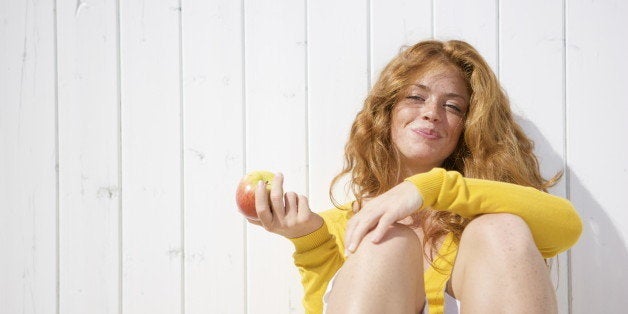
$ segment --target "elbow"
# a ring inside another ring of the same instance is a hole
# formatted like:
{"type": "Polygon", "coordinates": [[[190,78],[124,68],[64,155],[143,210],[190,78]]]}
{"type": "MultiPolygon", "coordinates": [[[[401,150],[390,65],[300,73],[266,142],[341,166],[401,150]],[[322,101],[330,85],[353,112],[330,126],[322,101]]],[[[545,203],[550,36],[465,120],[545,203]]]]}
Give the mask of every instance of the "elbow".
{"type": "Polygon", "coordinates": [[[570,241],[572,242],[568,246],[570,247],[576,244],[580,237],[583,231],[583,223],[581,218],[577,211],[572,206],[572,209],[573,217],[571,218],[572,222],[570,225],[571,227],[568,232],[570,241]]]}
{"type": "Polygon", "coordinates": [[[569,202],[568,211],[564,212],[565,213],[559,223],[557,220],[558,225],[555,225],[555,231],[554,235],[558,241],[554,242],[554,245],[550,245],[544,248],[539,248],[544,258],[550,258],[571,248],[578,242],[583,230],[583,223],[581,217],[572,205],[569,202]]]}
{"type": "Polygon", "coordinates": [[[583,231],[583,223],[581,217],[571,203],[569,205],[569,214],[566,218],[565,216],[563,232],[564,245],[561,251],[566,251],[577,243],[583,231]]]}

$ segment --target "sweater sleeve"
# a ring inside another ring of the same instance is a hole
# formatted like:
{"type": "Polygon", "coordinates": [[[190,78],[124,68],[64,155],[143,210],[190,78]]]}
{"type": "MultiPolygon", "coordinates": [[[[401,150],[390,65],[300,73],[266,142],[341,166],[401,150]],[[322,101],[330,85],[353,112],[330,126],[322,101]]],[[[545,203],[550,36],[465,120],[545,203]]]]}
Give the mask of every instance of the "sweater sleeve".
{"type": "Polygon", "coordinates": [[[302,303],[307,314],[319,314],[323,312],[323,297],[327,289],[329,282],[344,262],[344,256],[342,252],[342,235],[346,222],[342,217],[344,216],[339,209],[333,209],[320,214],[324,220],[323,225],[317,230],[312,233],[302,237],[291,239],[295,246],[294,261],[298,269],[301,276],[301,282],[304,289],[304,295],[302,303]]]}
{"type": "Polygon", "coordinates": [[[507,213],[514,214],[522,218],[528,225],[532,233],[536,245],[544,258],[550,258],[568,249],[576,243],[582,231],[582,222],[577,212],[568,200],[528,187],[508,183],[470,178],[465,178],[458,172],[436,168],[428,172],[415,175],[405,179],[417,187],[423,198],[423,203],[420,209],[429,208],[449,211],[470,219],[482,214],[499,213],[507,213]]]}

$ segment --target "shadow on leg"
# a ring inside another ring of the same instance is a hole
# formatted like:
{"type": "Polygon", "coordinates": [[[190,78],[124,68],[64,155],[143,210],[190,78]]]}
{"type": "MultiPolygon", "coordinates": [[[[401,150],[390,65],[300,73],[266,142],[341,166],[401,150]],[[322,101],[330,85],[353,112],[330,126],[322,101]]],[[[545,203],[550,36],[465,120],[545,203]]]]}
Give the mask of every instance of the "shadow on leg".
{"type": "Polygon", "coordinates": [[[423,273],[421,244],[415,233],[408,227],[396,224],[387,233],[384,239],[378,244],[374,244],[370,241],[371,233],[366,236],[354,254],[349,257],[339,271],[328,299],[328,314],[339,313],[345,314],[354,313],[418,313],[422,309],[425,297],[423,281],[423,273]]]}

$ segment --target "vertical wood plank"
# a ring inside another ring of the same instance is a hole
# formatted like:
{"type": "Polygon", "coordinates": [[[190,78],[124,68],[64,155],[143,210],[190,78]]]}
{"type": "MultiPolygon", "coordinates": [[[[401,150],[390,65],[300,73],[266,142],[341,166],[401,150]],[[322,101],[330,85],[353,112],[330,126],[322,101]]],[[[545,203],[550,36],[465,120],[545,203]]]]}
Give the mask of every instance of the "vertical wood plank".
{"type": "MultiPolygon", "coordinates": [[[[306,25],[305,20],[306,14],[305,1],[282,0],[269,2],[245,1],[245,46],[246,148],[246,171],[257,169],[283,172],[285,179],[285,190],[305,194],[307,178],[305,68],[306,25]]],[[[272,234],[257,226],[249,225],[247,231],[247,307],[248,313],[298,313],[302,311],[301,302],[302,292],[298,273],[291,256],[294,249],[289,241],[279,236],[272,234]]]]}
{"type": "Polygon", "coordinates": [[[0,245],[2,252],[0,266],[0,313],[55,313],[58,305],[57,294],[57,200],[56,150],[55,33],[54,1],[1,1],[0,6],[0,82],[0,245]]]}
{"type": "Polygon", "coordinates": [[[370,30],[371,72],[371,85],[375,83],[380,73],[388,62],[399,53],[400,49],[404,46],[412,45],[420,41],[432,38],[432,6],[433,0],[427,0],[410,1],[404,0],[393,0],[391,1],[370,1],[371,5],[370,16],[370,30]]]}
{"type": "Polygon", "coordinates": [[[117,16],[117,11],[115,2],[100,1],[75,3],[59,2],[58,13],[59,140],[60,144],[59,159],[62,170],[60,174],[60,212],[59,222],[60,244],[60,311],[64,313],[119,313],[119,240],[118,133],[117,16]]]}
{"type": "MultiPolygon", "coordinates": [[[[502,4],[500,14],[501,19],[500,56],[501,83],[510,97],[513,112],[521,118],[522,124],[536,143],[536,151],[541,163],[543,175],[550,178],[563,168],[564,124],[564,93],[563,8],[560,2],[546,2],[541,0],[529,2],[506,2],[502,4]],[[535,16],[533,24],[530,20],[530,16],[535,16]]],[[[564,185],[554,191],[564,196],[564,185]]]]}
{"type": "MultiPolygon", "coordinates": [[[[314,210],[323,210],[333,207],[328,194],[331,180],[342,169],[344,148],[354,117],[360,108],[367,93],[367,13],[366,1],[358,0],[341,2],[329,0],[308,2],[308,111],[309,141],[308,145],[309,159],[309,193],[310,207],[314,210]]],[[[338,202],[349,201],[342,186],[335,193],[338,202]]]]}
{"type": "Polygon", "coordinates": [[[180,9],[176,1],[127,2],[123,0],[120,4],[122,135],[122,268],[122,311],[126,313],[179,313],[182,309],[182,261],[181,140],[179,28],[180,9]]]}
{"type": "Polygon", "coordinates": [[[567,6],[567,154],[569,165],[569,187],[571,199],[581,213],[585,227],[580,242],[572,250],[572,313],[621,313],[626,311],[626,292],[628,288],[628,256],[626,241],[628,237],[628,200],[624,197],[628,179],[628,145],[624,138],[628,131],[625,119],[628,114],[628,106],[625,95],[626,85],[625,75],[628,71],[628,63],[625,52],[628,46],[625,40],[627,27],[628,3],[620,1],[568,1],[567,6]]]}
{"type": "Polygon", "coordinates": [[[236,187],[243,170],[243,78],[242,7],[240,1],[221,0],[215,1],[196,0],[183,2],[182,20],[183,34],[184,121],[185,199],[185,313],[245,313],[246,304],[245,293],[245,221],[237,211],[234,200],[236,187]]]}
{"type": "MultiPolygon", "coordinates": [[[[535,153],[539,159],[542,174],[546,178],[551,178],[564,168],[564,73],[563,24],[563,7],[561,2],[550,2],[538,0],[522,2],[505,1],[501,3],[499,15],[500,19],[500,37],[499,41],[501,82],[510,97],[513,112],[529,137],[535,142],[535,153]]],[[[566,252],[552,261],[552,271],[560,313],[568,313],[568,261],[566,252]]],[[[565,178],[551,190],[552,194],[566,197],[565,178]]]]}
{"type": "Polygon", "coordinates": [[[456,39],[464,40],[474,46],[489,64],[495,73],[499,73],[498,66],[498,14],[497,0],[466,1],[444,0],[442,1],[434,1],[434,37],[441,40],[456,39]]]}

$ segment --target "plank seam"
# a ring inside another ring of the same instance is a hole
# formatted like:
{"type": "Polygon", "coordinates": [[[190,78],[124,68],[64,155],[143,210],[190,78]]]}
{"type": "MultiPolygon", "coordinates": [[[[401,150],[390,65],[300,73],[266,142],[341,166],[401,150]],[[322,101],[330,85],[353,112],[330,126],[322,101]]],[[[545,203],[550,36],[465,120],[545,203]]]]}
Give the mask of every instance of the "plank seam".
{"type": "MultiPolygon", "coordinates": [[[[246,171],[247,165],[246,158],[247,154],[246,150],[247,142],[247,109],[246,86],[246,33],[245,12],[246,14],[245,5],[246,5],[245,0],[241,0],[241,16],[240,14],[241,22],[241,64],[242,62],[241,70],[242,88],[241,92],[242,100],[242,147],[242,176],[246,171]]],[[[244,313],[248,313],[248,236],[247,232],[248,226],[245,220],[242,220],[243,232],[243,295],[244,313]]]]}
{"type": "Polygon", "coordinates": [[[366,18],[367,36],[366,40],[367,52],[367,93],[371,89],[372,73],[371,74],[372,68],[372,58],[371,53],[372,55],[371,30],[371,0],[366,0],[367,11],[366,18]]]}
{"type": "Polygon", "coordinates": [[[180,122],[180,190],[181,206],[180,210],[181,262],[181,313],[185,314],[186,310],[185,304],[186,288],[185,290],[186,278],[185,276],[186,272],[185,261],[186,260],[185,231],[185,158],[184,150],[185,146],[185,133],[184,123],[185,119],[184,102],[184,92],[183,79],[184,75],[183,62],[183,30],[182,1],[178,0],[179,48],[179,80],[180,122]]]}
{"type": "Polygon", "coordinates": [[[116,97],[118,113],[117,119],[118,143],[118,149],[117,153],[118,163],[118,226],[118,313],[123,314],[123,229],[123,216],[122,212],[123,206],[123,196],[122,179],[123,175],[122,140],[122,83],[121,56],[121,32],[120,9],[120,0],[116,1],[116,75],[117,93],[116,97]]]}
{"type": "MultiPolygon", "coordinates": [[[[562,50],[563,56],[563,83],[563,113],[564,117],[563,132],[563,139],[564,137],[563,148],[564,162],[563,166],[565,177],[565,190],[566,198],[570,200],[571,198],[570,183],[570,172],[568,158],[568,141],[569,131],[568,106],[567,83],[568,85],[567,52],[567,39],[568,41],[567,32],[568,19],[567,12],[567,2],[564,0],[562,1],[563,13],[563,35],[563,45],[562,50]]],[[[573,310],[572,299],[572,258],[571,249],[567,251],[567,277],[568,313],[571,314],[573,310]]]]}
{"type": "Polygon", "coordinates": [[[60,158],[59,145],[60,141],[59,122],[59,75],[58,66],[59,62],[58,57],[58,11],[58,2],[54,0],[53,7],[53,30],[54,36],[53,43],[54,65],[54,112],[55,134],[54,138],[55,142],[55,191],[56,195],[55,204],[55,270],[55,312],[59,314],[60,312],[60,235],[60,158]]]}

